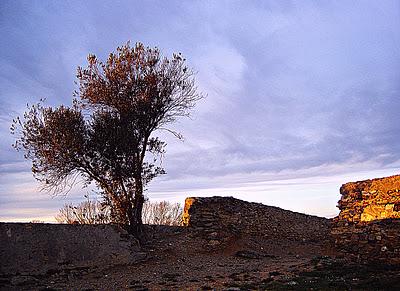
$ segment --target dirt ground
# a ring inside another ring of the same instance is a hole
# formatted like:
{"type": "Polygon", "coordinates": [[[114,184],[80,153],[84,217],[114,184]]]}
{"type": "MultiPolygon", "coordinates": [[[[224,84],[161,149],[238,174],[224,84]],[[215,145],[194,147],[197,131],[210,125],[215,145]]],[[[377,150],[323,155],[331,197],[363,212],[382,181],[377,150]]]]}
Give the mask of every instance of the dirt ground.
{"type": "Polygon", "coordinates": [[[155,226],[146,228],[146,238],[141,245],[142,251],[140,261],[129,265],[100,266],[89,268],[73,268],[52,271],[40,276],[31,276],[26,274],[10,277],[0,277],[0,290],[232,290],[400,290],[400,267],[371,264],[358,265],[350,262],[344,255],[335,252],[328,240],[318,241],[290,241],[277,238],[251,237],[234,237],[226,245],[209,248],[199,233],[190,228],[155,226]]]}

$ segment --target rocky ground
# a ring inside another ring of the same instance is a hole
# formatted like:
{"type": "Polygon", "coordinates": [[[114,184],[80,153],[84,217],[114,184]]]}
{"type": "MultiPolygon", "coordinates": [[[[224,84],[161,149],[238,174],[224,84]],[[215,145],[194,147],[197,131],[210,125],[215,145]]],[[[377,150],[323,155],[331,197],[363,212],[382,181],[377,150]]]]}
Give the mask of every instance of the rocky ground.
{"type": "Polygon", "coordinates": [[[79,268],[71,266],[49,271],[43,275],[18,274],[13,276],[3,274],[0,278],[0,290],[232,290],[400,290],[400,266],[388,266],[380,264],[355,264],[347,257],[335,251],[330,242],[328,228],[321,226],[321,231],[326,231],[325,239],[296,241],[275,237],[239,235],[232,238],[224,245],[210,247],[208,238],[195,229],[184,227],[148,226],[146,230],[146,238],[141,246],[140,260],[131,264],[79,268]]]}

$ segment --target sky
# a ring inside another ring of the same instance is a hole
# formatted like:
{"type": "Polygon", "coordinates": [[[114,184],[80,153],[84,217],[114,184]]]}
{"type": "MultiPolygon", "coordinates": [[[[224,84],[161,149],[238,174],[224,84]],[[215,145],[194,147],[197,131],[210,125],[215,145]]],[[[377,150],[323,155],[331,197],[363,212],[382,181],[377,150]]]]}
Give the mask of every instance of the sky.
{"type": "Polygon", "coordinates": [[[400,1],[104,1],[15,1],[1,0],[0,6],[0,170],[0,221],[26,221],[37,220],[52,221],[63,203],[79,203],[90,189],[75,188],[66,196],[55,196],[39,191],[40,186],[33,178],[29,162],[11,147],[14,139],[9,130],[13,118],[23,114],[27,103],[32,104],[45,97],[48,106],[71,105],[77,66],[85,66],[87,54],[92,53],[103,59],[118,46],[130,41],[159,47],[167,57],[174,52],[181,52],[196,73],[198,89],[207,97],[198,103],[190,119],[182,119],[169,127],[185,135],[184,142],[162,132],[156,133],[169,143],[163,163],[167,173],[151,182],[146,193],[151,200],[166,200],[183,203],[185,197],[221,195],[259,202],[299,212],[333,218],[338,212],[336,205],[340,197],[339,187],[347,182],[398,174],[400,157],[400,1]]]}

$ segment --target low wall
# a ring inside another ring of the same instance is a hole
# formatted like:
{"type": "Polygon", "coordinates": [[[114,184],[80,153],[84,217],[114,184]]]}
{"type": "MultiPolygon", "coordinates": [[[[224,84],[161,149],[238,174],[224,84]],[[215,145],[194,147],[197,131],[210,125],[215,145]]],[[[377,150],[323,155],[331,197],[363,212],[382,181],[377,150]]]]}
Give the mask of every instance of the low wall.
{"type": "Polygon", "coordinates": [[[335,239],[336,246],[343,251],[355,255],[359,260],[374,261],[383,261],[388,264],[400,264],[400,220],[385,219],[362,224],[349,224],[345,226],[336,226],[332,228],[332,235],[335,239]]]}
{"type": "Polygon", "coordinates": [[[244,201],[230,197],[219,197],[191,197],[186,199],[183,217],[183,221],[184,225],[194,228],[204,233],[208,237],[210,245],[218,245],[223,243],[233,236],[247,235],[255,237],[276,238],[302,242],[313,241],[319,241],[327,239],[327,234],[329,234],[330,220],[314,216],[303,214],[281,209],[277,207],[268,206],[258,203],[253,203],[244,201]]]}
{"type": "Polygon", "coordinates": [[[0,274],[44,274],[49,271],[66,268],[91,267],[118,264],[131,263],[138,259],[139,249],[135,241],[125,231],[114,225],[76,225],[54,224],[10,223],[0,223],[0,274]]]}

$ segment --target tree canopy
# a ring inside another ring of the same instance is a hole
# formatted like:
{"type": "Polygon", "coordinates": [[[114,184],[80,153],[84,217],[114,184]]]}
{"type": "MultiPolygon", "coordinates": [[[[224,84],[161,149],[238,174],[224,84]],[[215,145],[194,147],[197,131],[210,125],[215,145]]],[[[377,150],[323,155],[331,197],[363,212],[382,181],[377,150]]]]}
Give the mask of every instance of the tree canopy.
{"type": "Polygon", "coordinates": [[[105,62],[100,61],[95,55],[89,54],[87,68],[78,67],[77,82],[80,88],[75,92],[72,106],[45,107],[42,102],[30,107],[22,118],[16,118],[11,129],[18,136],[14,147],[25,152],[25,158],[32,160],[32,171],[36,179],[42,183],[43,188],[57,194],[67,190],[79,181],[83,181],[85,185],[95,182],[104,199],[111,207],[114,219],[129,226],[133,233],[140,233],[142,222],[142,211],[144,199],[143,188],[155,177],[165,172],[158,162],[165,151],[166,144],[153,134],[158,130],[167,130],[180,139],[181,135],[169,129],[168,125],[180,117],[189,116],[197,101],[202,98],[195,85],[194,73],[186,64],[186,60],[179,54],[174,54],[169,58],[163,56],[159,49],[147,47],[140,43],[132,47],[129,42],[109,55],[105,62]]]}

